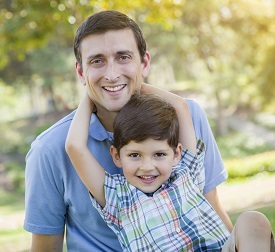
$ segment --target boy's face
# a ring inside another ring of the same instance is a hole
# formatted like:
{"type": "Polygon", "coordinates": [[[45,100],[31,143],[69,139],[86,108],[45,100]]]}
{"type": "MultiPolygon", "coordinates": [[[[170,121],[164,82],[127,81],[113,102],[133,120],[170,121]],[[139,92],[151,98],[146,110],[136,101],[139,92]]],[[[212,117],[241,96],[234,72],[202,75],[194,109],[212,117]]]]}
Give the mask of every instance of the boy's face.
{"type": "Polygon", "coordinates": [[[92,99],[96,106],[98,112],[107,110],[113,112],[118,112],[128,101],[135,90],[140,90],[144,78],[148,76],[150,65],[150,56],[147,52],[142,63],[137,45],[133,32],[129,29],[124,29],[120,30],[111,30],[101,34],[90,35],[84,38],[81,43],[81,49],[83,72],[77,62],[76,67],[78,75],[82,83],[88,86],[90,98],[92,99]]]}
{"type": "Polygon", "coordinates": [[[119,155],[116,150],[112,145],[111,150],[112,157],[115,163],[118,167],[122,167],[124,175],[130,184],[134,185],[136,187],[140,190],[146,193],[151,193],[156,191],[171,175],[172,167],[178,163],[181,155],[182,146],[179,144],[175,152],[172,148],[168,145],[167,140],[155,140],[151,138],[139,143],[132,141],[128,144],[122,147],[119,155]]]}

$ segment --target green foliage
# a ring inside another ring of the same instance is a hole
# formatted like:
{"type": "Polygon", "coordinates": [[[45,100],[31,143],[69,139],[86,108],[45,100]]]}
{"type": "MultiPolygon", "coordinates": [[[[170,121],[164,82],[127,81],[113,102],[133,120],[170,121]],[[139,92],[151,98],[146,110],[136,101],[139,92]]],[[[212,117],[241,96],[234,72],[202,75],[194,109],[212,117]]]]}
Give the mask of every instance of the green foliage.
{"type": "Polygon", "coordinates": [[[25,165],[24,163],[12,162],[8,162],[5,166],[5,168],[8,174],[8,177],[11,183],[12,183],[13,191],[22,192],[24,192],[25,186],[25,165]]]}
{"type": "Polygon", "coordinates": [[[70,84],[71,89],[75,82],[73,66],[74,62],[72,50],[73,37],[78,26],[87,16],[101,10],[110,9],[115,9],[126,13],[140,24],[145,35],[152,58],[152,70],[148,80],[153,80],[154,84],[165,84],[167,89],[173,88],[176,82],[194,81],[193,87],[203,91],[220,110],[217,124],[227,112],[242,107],[246,107],[258,111],[264,109],[274,112],[274,65],[275,56],[274,23],[274,1],[257,1],[253,4],[246,0],[220,1],[213,0],[209,1],[162,1],[158,0],[152,1],[139,0],[131,1],[117,0],[84,0],[80,1],[62,0],[13,0],[0,3],[0,67],[0,78],[7,85],[15,87],[26,86],[25,92],[30,96],[30,100],[47,95],[54,100],[61,83],[70,84]]]}
{"type": "Polygon", "coordinates": [[[225,136],[216,138],[217,143],[221,153],[222,158],[225,160],[233,158],[241,158],[257,154],[258,153],[262,153],[270,150],[270,146],[266,145],[261,139],[259,135],[258,139],[256,136],[251,136],[249,137],[245,135],[240,132],[232,131],[234,132],[230,132],[226,135],[225,136]]]}
{"type": "Polygon", "coordinates": [[[270,113],[260,113],[262,114],[257,114],[254,119],[254,122],[259,125],[260,125],[267,129],[275,132],[275,118],[274,114],[270,113]]]}
{"type": "Polygon", "coordinates": [[[1,26],[1,39],[0,46],[6,50],[1,50],[0,59],[0,68],[5,66],[10,61],[9,56],[12,55],[21,60],[25,60],[26,54],[44,46],[55,37],[59,38],[59,43],[68,47],[71,43],[75,31],[79,24],[89,15],[97,11],[108,9],[114,9],[122,11],[132,16],[138,16],[137,13],[142,13],[143,21],[154,23],[159,23],[165,26],[172,26],[171,22],[179,16],[179,10],[183,5],[174,1],[147,1],[143,0],[135,1],[92,0],[76,1],[65,0],[61,1],[35,0],[31,1],[27,0],[16,0],[12,1],[7,1],[2,5],[0,20],[1,26]],[[162,15],[159,14],[161,10],[162,15]]]}
{"type": "Polygon", "coordinates": [[[241,179],[253,176],[257,174],[264,173],[275,173],[275,151],[269,151],[271,152],[267,152],[242,158],[225,160],[225,165],[228,172],[229,177],[228,179],[230,180],[241,179]]]}

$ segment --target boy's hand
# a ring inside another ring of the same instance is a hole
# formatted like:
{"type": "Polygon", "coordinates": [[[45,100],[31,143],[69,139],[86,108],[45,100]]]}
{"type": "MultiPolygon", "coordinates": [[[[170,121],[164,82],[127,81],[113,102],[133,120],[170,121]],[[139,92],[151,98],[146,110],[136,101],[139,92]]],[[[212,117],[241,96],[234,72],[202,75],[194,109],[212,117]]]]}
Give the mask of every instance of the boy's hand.
{"type": "Polygon", "coordinates": [[[85,100],[86,98],[87,102],[88,103],[89,103],[92,108],[92,112],[96,112],[97,111],[96,106],[92,100],[91,97],[90,89],[87,87],[85,92],[84,97],[83,99],[85,100]]]}

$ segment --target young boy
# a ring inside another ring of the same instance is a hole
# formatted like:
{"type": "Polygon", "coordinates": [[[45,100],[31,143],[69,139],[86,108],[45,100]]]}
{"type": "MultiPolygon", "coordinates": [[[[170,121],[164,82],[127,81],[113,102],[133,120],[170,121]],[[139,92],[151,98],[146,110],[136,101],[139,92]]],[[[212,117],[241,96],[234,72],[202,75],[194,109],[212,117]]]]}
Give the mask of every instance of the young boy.
{"type": "MultiPolygon", "coordinates": [[[[204,143],[200,140],[196,140],[190,115],[180,110],[180,106],[174,107],[159,97],[147,94],[135,94],[119,113],[114,122],[114,142],[110,149],[114,163],[123,170],[124,175],[109,175],[99,164],[90,152],[87,145],[90,118],[94,107],[87,93],[79,106],[70,128],[66,143],[66,150],[77,172],[90,193],[93,204],[110,227],[116,234],[124,251],[222,251],[236,251],[235,246],[238,251],[271,251],[270,246],[271,228],[266,218],[258,213],[251,212],[246,215],[242,215],[231,235],[222,221],[202,194],[204,183],[204,172],[203,161],[205,149],[204,143]],[[177,115],[183,117],[185,124],[179,124],[177,115]],[[250,224],[245,223],[242,219],[249,220],[250,224]]],[[[174,100],[170,101],[174,104],[179,104],[174,100]]]]}

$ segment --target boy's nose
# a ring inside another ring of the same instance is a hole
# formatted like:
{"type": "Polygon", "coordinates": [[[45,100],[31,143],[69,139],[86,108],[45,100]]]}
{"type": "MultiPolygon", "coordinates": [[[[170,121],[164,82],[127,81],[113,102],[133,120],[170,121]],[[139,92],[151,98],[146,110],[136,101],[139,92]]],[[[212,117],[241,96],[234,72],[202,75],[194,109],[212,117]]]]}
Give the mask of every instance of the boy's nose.
{"type": "Polygon", "coordinates": [[[143,160],[142,164],[140,168],[142,170],[146,171],[150,171],[154,169],[154,166],[151,160],[143,160]]]}

